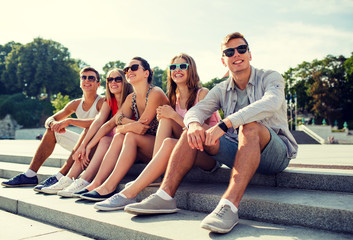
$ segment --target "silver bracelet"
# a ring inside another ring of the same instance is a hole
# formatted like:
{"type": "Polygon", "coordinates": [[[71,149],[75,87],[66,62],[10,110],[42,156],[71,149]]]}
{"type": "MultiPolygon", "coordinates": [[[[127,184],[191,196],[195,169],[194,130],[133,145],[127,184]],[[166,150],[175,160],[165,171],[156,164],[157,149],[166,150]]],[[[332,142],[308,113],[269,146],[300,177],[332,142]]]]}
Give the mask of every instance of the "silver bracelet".
{"type": "Polygon", "coordinates": [[[117,125],[122,125],[122,120],[124,117],[124,116],[122,113],[118,118],[117,125]]]}

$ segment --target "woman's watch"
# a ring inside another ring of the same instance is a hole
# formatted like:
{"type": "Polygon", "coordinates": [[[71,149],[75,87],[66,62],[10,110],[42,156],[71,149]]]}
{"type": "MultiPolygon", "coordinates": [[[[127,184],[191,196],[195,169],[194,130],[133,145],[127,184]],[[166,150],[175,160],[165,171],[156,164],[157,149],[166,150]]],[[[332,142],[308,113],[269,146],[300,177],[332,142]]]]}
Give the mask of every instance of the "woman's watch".
{"type": "Polygon", "coordinates": [[[219,129],[220,128],[225,132],[229,131],[228,130],[228,128],[226,124],[221,120],[220,121],[218,124],[219,129]]]}

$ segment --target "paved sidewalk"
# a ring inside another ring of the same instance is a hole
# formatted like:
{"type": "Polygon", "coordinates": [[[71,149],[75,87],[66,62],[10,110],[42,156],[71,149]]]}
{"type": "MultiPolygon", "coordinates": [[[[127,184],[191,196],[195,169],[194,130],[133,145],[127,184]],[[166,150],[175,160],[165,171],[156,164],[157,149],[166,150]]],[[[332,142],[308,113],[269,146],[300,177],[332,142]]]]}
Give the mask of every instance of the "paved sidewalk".
{"type": "MultiPolygon", "coordinates": [[[[296,167],[301,165],[306,166],[322,167],[343,168],[348,168],[353,169],[353,145],[341,145],[337,144],[321,145],[313,144],[315,145],[306,145],[302,144],[304,145],[299,145],[299,149],[298,153],[297,158],[292,160],[291,164],[296,166],[296,167]]],[[[0,140],[0,155],[8,155],[29,156],[33,156],[40,142],[39,140],[0,140]]],[[[57,145],[52,156],[56,158],[66,158],[69,156],[69,152],[61,147],[62,146],[57,145]]]]}
{"type": "Polygon", "coordinates": [[[0,211],[0,218],[1,226],[0,239],[6,240],[29,239],[53,239],[78,240],[84,240],[93,239],[83,236],[80,234],[74,233],[67,230],[62,229],[46,224],[36,221],[17,215],[1,210],[0,211]]]}

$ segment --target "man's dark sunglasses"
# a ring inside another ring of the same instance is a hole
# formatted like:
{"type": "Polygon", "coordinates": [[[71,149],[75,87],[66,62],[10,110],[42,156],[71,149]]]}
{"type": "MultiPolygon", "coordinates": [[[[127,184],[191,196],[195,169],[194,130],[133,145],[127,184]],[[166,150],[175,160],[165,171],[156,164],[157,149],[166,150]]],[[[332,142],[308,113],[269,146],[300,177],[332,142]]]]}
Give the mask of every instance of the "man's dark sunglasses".
{"type": "Polygon", "coordinates": [[[115,81],[117,83],[121,83],[123,79],[121,76],[117,76],[119,77],[111,78],[113,77],[107,78],[108,83],[109,82],[115,81]]]}
{"type": "Polygon", "coordinates": [[[87,79],[91,82],[95,82],[96,81],[96,77],[95,76],[91,76],[81,75],[80,77],[82,81],[86,80],[87,79]]]}
{"type": "Polygon", "coordinates": [[[124,74],[127,74],[130,69],[132,70],[130,71],[137,71],[140,65],[138,64],[133,64],[132,66],[126,67],[123,69],[124,74]]]}
{"type": "Polygon", "coordinates": [[[230,57],[234,56],[235,52],[236,49],[239,54],[245,54],[248,49],[248,45],[240,45],[240,46],[233,48],[229,48],[224,50],[223,52],[223,56],[230,57]]]}

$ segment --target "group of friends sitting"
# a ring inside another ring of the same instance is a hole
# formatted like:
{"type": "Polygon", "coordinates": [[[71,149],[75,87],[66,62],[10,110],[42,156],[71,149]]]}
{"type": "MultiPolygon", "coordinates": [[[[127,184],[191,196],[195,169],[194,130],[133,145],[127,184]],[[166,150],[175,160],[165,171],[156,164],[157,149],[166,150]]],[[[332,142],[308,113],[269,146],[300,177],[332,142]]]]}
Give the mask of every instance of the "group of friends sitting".
{"type": "Polygon", "coordinates": [[[245,190],[255,172],[270,174],[281,172],[288,166],[290,159],[295,157],[297,150],[297,144],[288,129],[284,93],[284,80],[278,72],[255,69],[250,65],[251,53],[247,42],[243,35],[236,32],[227,35],[221,44],[222,52],[222,62],[229,72],[229,77],[210,91],[206,88],[202,87],[194,59],[189,55],[182,53],[172,58],[168,67],[167,88],[167,95],[158,86],[153,86],[152,79],[153,72],[148,62],[140,57],[134,57],[124,69],[114,68],[107,73],[105,97],[96,93],[100,83],[100,75],[93,67],[85,67],[80,72],[80,86],[83,92],[83,97],[69,102],[63,109],[47,119],[45,123],[46,131],[27,171],[1,183],[7,187],[34,186],[34,191],[66,197],[76,197],[95,202],[94,208],[103,211],[123,210],[133,214],[149,214],[172,213],[179,211],[174,196],[181,181],[187,172],[194,166],[211,173],[215,171],[223,164],[232,170],[229,185],[214,211],[202,221],[201,227],[213,232],[227,233],[238,223],[238,207],[245,190]],[[57,143],[72,153],[58,173],[38,184],[37,171],[53,152],[57,143]],[[135,180],[126,184],[123,190],[116,192],[118,186],[135,162],[146,162],[146,167],[135,180]],[[140,202],[136,202],[136,196],[144,189],[157,180],[164,176],[156,193],[140,202]],[[65,129],[70,125],[84,128],[81,134],[65,129]],[[220,118],[219,109],[224,112],[224,119],[220,118]],[[68,118],[74,112],[78,118],[68,118]]]}

